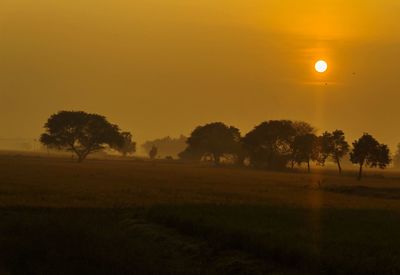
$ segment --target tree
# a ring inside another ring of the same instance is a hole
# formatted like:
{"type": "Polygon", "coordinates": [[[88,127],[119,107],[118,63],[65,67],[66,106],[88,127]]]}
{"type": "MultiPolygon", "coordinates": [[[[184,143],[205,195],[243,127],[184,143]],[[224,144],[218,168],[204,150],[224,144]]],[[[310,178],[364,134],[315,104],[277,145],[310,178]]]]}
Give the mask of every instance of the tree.
{"type": "Polygon", "coordinates": [[[316,133],[316,129],[308,123],[303,121],[295,121],[291,123],[296,132],[296,136],[300,136],[310,134],[314,134],[316,133]]]}
{"type": "Polygon", "coordinates": [[[188,146],[186,146],[186,147],[183,151],[178,154],[178,157],[183,160],[197,161],[203,158],[205,156],[200,151],[195,148],[188,146]]]}
{"type": "Polygon", "coordinates": [[[318,158],[318,145],[317,147],[318,140],[317,136],[313,134],[304,134],[306,135],[296,136],[293,143],[293,154],[295,162],[299,165],[301,165],[304,161],[307,165],[307,170],[310,174],[311,171],[310,166],[310,162],[313,160],[317,160],[318,158]]]}
{"type": "Polygon", "coordinates": [[[244,149],[248,151],[250,162],[253,166],[262,167],[269,169],[284,169],[292,156],[292,144],[297,132],[292,121],[286,120],[272,120],[261,123],[257,126],[244,137],[243,140],[244,149]]]}
{"type": "Polygon", "coordinates": [[[164,157],[168,156],[177,157],[179,153],[183,151],[187,146],[186,142],[188,138],[182,135],[180,137],[176,138],[172,138],[168,136],[166,137],[147,141],[143,144],[141,146],[144,150],[144,151],[148,153],[151,149],[153,146],[157,147],[159,156],[164,157]]]}
{"type": "Polygon", "coordinates": [[[150,149],[149,154],[149,156],[151,160],[154,160],[156,157],[158,153],[158,148],[155,146],[154,146],[150,149]]]}
{"type": "Polygon", "coordinates": [[[242,138],[239,144],[238,148],[235,155],[234,156],[234,163],[238,166],[243,166],[245,165],[245,161],[247,160],[249,156],[249,152],[245,149],[243,142],[243,140],[242,138]]]}
{"type": "Polygon", "coordinates": [[[179,155],[182,157],[197,159],[201,159],[206,156],[210,156],[216,165],[220,164],[221,158],[225,155],[236,155],[240,147],[240,142],[241,138],[239,130],[232,126],[228,126],[221,122],[216,122],[197,127],[191,134],[187,141],[188,147],[179,155]]]}
{"type": "Polygon", "coordinates": [[[331,133],[327,132],[323,133],[320,139],[320,143],[322,156],[322,163],[324,163],[327,158],[330,157],[334,160],[338,167],[340,175],[342,172],[341,164],[341,160],[349,151],[349,145],[345,138],[344,132],[340,130],[336,130],[331,133]]]}
{"type": "Polygon", "coordinates": [[[395,155],[393,159],[394,164],[395,168],[400,168],[400,142],[397,146],[397,150],[395,155]]]}
{"type": "Polygon", "coordinates": [[[291,123],[295,131],[295,134],[292,139],[290,143],[290,148],[291,154],[290,158],[291,168],[294,169],[294,165],[296,162],[296,152],[294,146],[295,148],[295,138],[299,136],[305,136],[303,135],[314,134],[315,136],[316,130],[316,129],[308,123],[303,121],[295,121],[291,123]]]}
{"type": "Polygon", "coordinates": [[[82,162],[89,154],[103,149],[107,146],[112,147],[117,146],[121,146],[123,140],[117,125],[109,123],[105,117],[97,114],[90,114],[80,111],[60,111],[50,117],[44,126],[46,132],[42,134],[40,139],[41,143],[50,148],[52,148],[74,152],[78,158],[78,162],[82,162]]]}
{"type": "Polygon", "coordinates": [[[129,154],[132,154],[136,152],[136,144],[133,140],[133,137],[131,133],[129,132],[122,132],[121,135],[122,139],[122,143],[121,144],[117,144],[112,148],[119,152],[125,157],[129,154]]]}
{"type": "Polygon", "coordinates": [[[391,161],[389,149],[387,145],[381,144],[374,138],[370,135],[366,133],[363,136],[353,143],[353,149],[350,154],[350,158],[351,162],[355,164],[359,164],[359,170],[358,179],[361,180],[364,165],[370,167],[378,167],[384,170],[391,161]]]}

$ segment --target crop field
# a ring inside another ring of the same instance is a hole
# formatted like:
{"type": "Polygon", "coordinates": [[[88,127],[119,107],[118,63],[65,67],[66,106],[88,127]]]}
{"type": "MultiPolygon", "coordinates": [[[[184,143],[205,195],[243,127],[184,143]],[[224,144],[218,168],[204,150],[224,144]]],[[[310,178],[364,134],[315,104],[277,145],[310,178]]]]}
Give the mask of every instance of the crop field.
{"type": "Polygon", "coordinates": [[[59,157],[2,153],[0,159],[0,274],[400,274],[400,175],[393,172],[367,171],[367,178],[357,182],[354,171],[346,171],[341,177],[334,171],[317,170],[313,173],[284,173],[229,167],[214,167],[203,164],[191,164],[172,161],[106,160],[91,159],[79,164],[66,157],[59,157]]]}

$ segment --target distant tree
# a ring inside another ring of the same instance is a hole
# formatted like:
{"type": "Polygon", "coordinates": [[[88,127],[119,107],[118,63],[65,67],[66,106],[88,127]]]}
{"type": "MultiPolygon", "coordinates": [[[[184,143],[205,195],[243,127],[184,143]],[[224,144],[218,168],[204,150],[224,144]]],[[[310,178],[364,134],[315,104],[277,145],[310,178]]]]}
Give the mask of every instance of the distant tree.
{"type": "Polygon", "coordinates": [[[301,165],[303,162],[307,164],[307,170],[310,174],[311,171],[310,166],[310,162],[316,160],[318,160],[318,153],[319,153],[317,148],[318,140],[317,136],[309,133],[304,135],[298,136],[295,137],[293,144],[294,159],[297,164],[301,165]]]}
{"type": "Polygon", "coordinates": [[[113,148],[114,149],[119,152],[125,157],[129,154],[132,154],[136,152],[136,144],[133,140],[133,137],[131,133],[129,132],[122,132],[121,134],[122,140],[122,142],[123,143],[114,145],[113,148]]]}
{"type": "Polygon", "coordinates": [[[150,149],[149,154],[149,156],[151,160],[154,160],[156,157],[158,153],[158,148],[155,146],[154,146],[150,149]]]}
{"type": "Polygon", "coordinates": [[[172,138],[168,136],[163,138],[156,139],[147,141],[143,144],[141,146],[144,150],[144,151],[148,153],[151,149],[154,146],[158,148],[158,152],[159,156],[163,157],[170,156],[174,157],[178,157],[178,154],[184,150],[187,146],[186,142],[188,138],[182,135],[180,137],[176,138],[172,138]]]}
{"type": "Polygon", "coordinates": [[[380,144],[375,138],[368,134],[364,134],[363,136],[353,143],[353,149],[350,154],[350,158],[351,162],[355,164],[359,164],[359,170],[358,179],[361,180],[364,165],[370,167],[378,167],[384,170],[390,162],[390,154],[388,146],[384,144],[380,144]]]}
{"type": "Polygon", "coordinates": [[[251,165],[258,167],[263,167],[269,169],[284,169],[292,157],[293,148],[292,147],[294,139],[297,134],[297,131],[294,126],[292,121],[286,120],[272,120],[261,123],[257,126],[244,137],[243,140],[244,149],[248,152],[251,165]]]}
{"type": "Polygon", "coordinates": [[[52,148],[74,152],[77,156],[79,162],[83,161],[89,154],[103,149],[107,146],[112,147],[121,145],[123,141],[117,125],[109,123],[105,117],[97,114],[90,114],[80,111],[60,111],[49,118],[44,127],[46,131],[40,138],[41,143],[50,148],[52,148]]]}
{"type": "Polygon", "coordinates": [[[397,150],[395,154],[393,160],[395,169],[396,168],[400,168],[400,142],[397,146],[397,150]]]}
{"type": "Polygon", "coordinates": [[[228,126],[220,122],[216,122],[197,127],[191,134],[187,141],[188,146],[180,155],[180,157],[185,158],[200,159],[206,156],[211,156],[214,163],[218,165],[220,162],[222,157],[226,155],[234,155],[239,151],[241,137],[238,129],[232,126],[228,126]]]}
{"type": "Polygon", "coordinates": [[[349,151],[349,145],[345,138],[344,132],[340,130],[336,130],[332,133],[324,132],[320,139],[320,145],[322,157],[320,162],[325,163],[326,158],[330,157],[334,160],[338,167],[340,175],[342,172],[341,164],[341,160],[349,151]]]}

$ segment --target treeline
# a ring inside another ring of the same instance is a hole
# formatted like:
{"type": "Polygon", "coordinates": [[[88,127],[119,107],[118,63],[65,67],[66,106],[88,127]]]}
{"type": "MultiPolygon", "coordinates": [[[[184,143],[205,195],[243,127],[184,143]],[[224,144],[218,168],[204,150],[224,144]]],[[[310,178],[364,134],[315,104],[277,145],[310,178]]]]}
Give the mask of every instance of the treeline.
{"type": "Polygon", "coordinates": [[[247,160],[250,166],[275,170],[281,170],[298,165],[306,164],[310,173],[310,162],[315,162],[322,167],[329,158],[337,164],[339,173],[342,173],[341,160],[350,153],[350,162],[359,165],[359,179],[361,179],[363,167],[378,167],[384,169],[390,164],[391,160],[388,146],[380,143],[369,134],[365,134],[353,143],[351,148],[346,140],[344,132],[338,129],[332,132],[324,132],[321,136],[316,135],[316,129],[306,122],[285,120],[270,120],[260,124],[251,131],[242,137],[239,130],[232,126],[228,126],[220,122],[212,123],[197,127],[187,140],[188,147],[180,154],[180,158],[200,160],[205,158],[211,159],[218,165],[223,157],[230,157],[239,165],[243,165],[247,160]]]}
{"type": "MultiPolygon", "coordinates": [[[[359,165],[358,179],[362,178],[363,167],[377,167],[384,169],[390,164],[391,160],[388,146],[380,143],[369,134],[364,134],[350,145],[346,140],[344,132],[340,130],[325,132],[321,135],[316,135],[316,129],[306,122],[285,120],[269,120],[261,123],[243,137],[238,128],[220,122],[210,123],[196,128],[186,140],[187,146],[178,156],[183,160],[211,160],[218,166],[223,159],[229,159],[237,165],[248,165],[253,167],[274,170],[293,169],[295,165],[306,164],[309,172],[311,162],[323,166],[328,159],[336,163],[339,173],[342,173],[341,163],[343,158],[350,156],[351,163],[359,165]]],[[[83,161],[89,154],[107,147],[118,151],[125,155],[135,152],[136,146],[131,133],[121,131],[117,125],[109,123],[104,116],[82,112],[61,111],[51,116],[45,125],[46,132],[41,136],[40,141],[48,147],[74,152],[77,156],[79,161],[83,161]]],[[[150,157],[154,159],[157,154],[157,147],[150,143],[145,146],[150,152],[150,157]]]]}

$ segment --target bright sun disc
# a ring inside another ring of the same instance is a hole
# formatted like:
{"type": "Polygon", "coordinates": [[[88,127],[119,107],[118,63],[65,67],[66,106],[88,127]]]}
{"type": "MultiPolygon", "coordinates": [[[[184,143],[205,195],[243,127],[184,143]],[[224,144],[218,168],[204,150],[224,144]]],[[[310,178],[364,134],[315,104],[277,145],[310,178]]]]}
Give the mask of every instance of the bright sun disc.
{"type": "Polygon", "coordinates": [[[323,61],[324,60],[320,60],[315,63],[315,70],[320,73],[324,73],[327,70],[328,66],[327,62],[323,61]]]}

